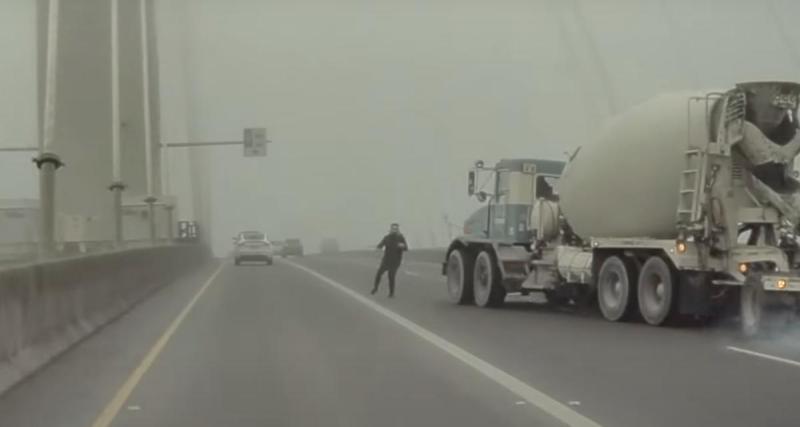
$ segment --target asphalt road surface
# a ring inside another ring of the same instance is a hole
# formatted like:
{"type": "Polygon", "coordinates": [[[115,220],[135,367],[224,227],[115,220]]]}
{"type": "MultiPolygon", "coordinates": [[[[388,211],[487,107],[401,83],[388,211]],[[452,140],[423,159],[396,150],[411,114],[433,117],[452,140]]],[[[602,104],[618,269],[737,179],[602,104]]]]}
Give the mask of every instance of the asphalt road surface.
{"type": "Polygon", "coordinates": [[[454,306],[448,302],[437,264],[408,261],[399,271],[396,298],[388,299],[386,283],[375,297],[368,294],[378,259],[370,256],[340,254],[293,259],[269,267],[254,265],[235,267],[228,261],[206,267],[164,289],[53,362],[42,371],[0,397],[0,426],[116,427],[157,426],[533,426],[588,425],[635,427],[686,426],[800,426],[797,391],[800,384],[800,334],[787,334],[757,341],[740,341],[730,327],[656,328],[637,323],[611,324],[595,313],[550,307],[513,296],[501,310],[454,306]]]}

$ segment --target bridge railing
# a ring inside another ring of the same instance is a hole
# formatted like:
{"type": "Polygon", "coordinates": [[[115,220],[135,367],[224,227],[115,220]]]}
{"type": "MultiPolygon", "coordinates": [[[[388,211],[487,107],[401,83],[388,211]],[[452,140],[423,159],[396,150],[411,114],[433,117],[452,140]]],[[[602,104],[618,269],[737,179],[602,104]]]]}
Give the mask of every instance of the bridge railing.
{"type": "MultiPolygon", "coordinates": [[[[175,243],[174,239],[135,239],[126,241],[120,246],[116,246],[112,240],[93,240],[62,242],[57,242],[54,251],[48,255],[46,259],[59,259],[83,255],[100,253],[120,249],[127,249],[160,246],[175,243]]],[[[44,260],[39,253],[39,248],[37,242],[12,242],[10,243],[0,243],[0,268],[44,260]]]]}

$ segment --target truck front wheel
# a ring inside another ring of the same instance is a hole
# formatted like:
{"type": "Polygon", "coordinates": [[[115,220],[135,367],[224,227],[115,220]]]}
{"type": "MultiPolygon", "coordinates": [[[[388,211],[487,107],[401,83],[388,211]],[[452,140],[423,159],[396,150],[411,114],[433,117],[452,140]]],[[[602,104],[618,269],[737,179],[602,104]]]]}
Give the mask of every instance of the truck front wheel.
{"type": "Polygon", "coordinates": [[[597,294],[599,306],[604,317],[610,321],[619,321],[628,319],[634,312],[636,297],[636,288],[633,284],[636,279],[635,268],[629,260],[615,256],[610,256],[604,260],[597,277],[597,294]]]}
{"type": "Polygon", "coordinates": [[[474,302],[473,291],[473,260],[466,250],[458,249],[452,251],[448,257],[447,266],[447,289],[449,299],[454,303],[462,305],[471,304],[474,302]]]}
{"type": "Polygon", "coordinates": [[[640,312],[645,321],[650,325],[659,326],[669,321],[671,316],[675,313],[677,284],[677,276],[669,264],[659,256],[651,256],[642,267],[638,279],[638,303],[640,312]]]}
{"type": "Polygon", "coordinates": [[[495,264],[492,255],[486,251],[481,251],[475,261],[473,280],[474,282],[474,294],[476,304],[481,307],[494,307],[502,305],[505,299],[506,292],[502,285],[499,270],[495,264]]]}

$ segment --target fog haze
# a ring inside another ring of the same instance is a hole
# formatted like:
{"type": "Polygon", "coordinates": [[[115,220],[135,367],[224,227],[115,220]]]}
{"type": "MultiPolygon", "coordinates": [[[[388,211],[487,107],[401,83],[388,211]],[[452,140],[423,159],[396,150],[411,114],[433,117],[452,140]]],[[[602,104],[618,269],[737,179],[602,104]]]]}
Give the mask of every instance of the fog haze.
{"type": "Polygon", "coordinates": [[[392,220],[400,222],[415,245],[443,244],[446,234],[442,219],[444,212],[459,223],[473,206],[465,197],[464,174],[469,164],[477,158],[526,157],[559,158],[591,136],[608,116],[659,92],[675,89],[719,87],[742,79],[791,78],[800,71],[796,50],[797,33],[783,37],[777,21],[786,28],[800,7],[795,2],[771,2],[776,15],[764,3],[739,1],[469,2],[305,2],[195,1],[188,8],[193,131],[210,139],[226,138],[245,126],[267,125],[273,142],[268,159],[239,159],[239,151],[219,149],[214,155],[213,179],[215,244],[228,244],[226,233],[242,227],[263,227],[273,236],[298,235],[312,240],[323,235],[337,236],[350,245],[370,244],[392,220]]]}
{"type": "MultiPolygon", "coordinates": [[[[765,2],[708,0],[704,1],[335,1],[186,0],[157,2],[162,110],[162,135],[166,142],[230,140],[240,138],[243,127],[265,126],[272,141],[267,158],[242,158],[241,150],[233,147],[201,149],[212,221],[208,226],[217,252],[228,251],[232,234],[244,228],[264,229],[271,238],[301,237],[312,250],[324,236],[338,237],[344,247],[372,246],[391,221],[400,222],[412,246],[444,245],[448,237],[443,214],[457,225],[477,206],[465,196],[465,172],[476,158],[490,162],[505,157],[538,157],[556,159],[593,137],[608,117],[660,92],[681,89],[719,88],[741,80],[797,79],[800,74],[800,37],[794,25],[800,3],[781,0],[765,2]]],[[[18,68],[36,66],[27,51],[34,41],[19,36],[34,21],[27,11],[4,26],[2,42],[15,67],[2,70],[2,87],[25,99],[35,96],[34,79],[18,68]]],[[[35,105],[31,103],[21,121],[12,113],[20,102],[6,98],[3,102],[2,144],[10,145],[35,139],[35,105]]],[[[3,155],[4,171],[12,161],[22,184],[2,186],[4,197],[36,197],[34,177],[24,154],[3,155]]]]}

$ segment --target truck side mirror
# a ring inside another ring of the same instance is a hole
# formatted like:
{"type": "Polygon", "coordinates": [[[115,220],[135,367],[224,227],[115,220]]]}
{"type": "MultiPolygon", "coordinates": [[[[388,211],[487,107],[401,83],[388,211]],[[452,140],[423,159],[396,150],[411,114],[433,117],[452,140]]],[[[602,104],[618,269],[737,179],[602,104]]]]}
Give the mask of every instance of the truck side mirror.
{"type": "Polygon", "coordinates": [[[475,171],[469,171],[468,176],[468,195],[471,196],[475,194],[475,187],[476,175],[475,171]]]}
{"type": "Polygon", "coordinates": [[[477,200],[482,203],[486,201],[488,197],[486,193],[483,191],[476,193],[477,200]]]}

